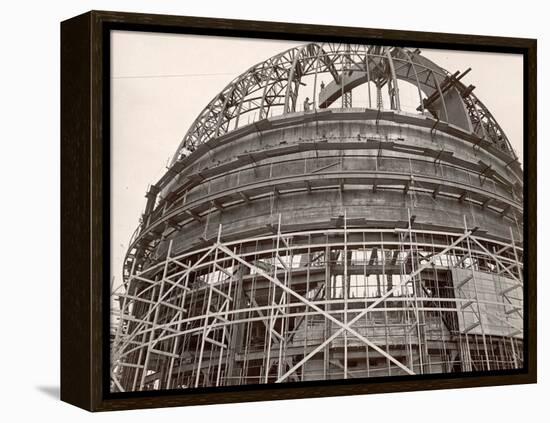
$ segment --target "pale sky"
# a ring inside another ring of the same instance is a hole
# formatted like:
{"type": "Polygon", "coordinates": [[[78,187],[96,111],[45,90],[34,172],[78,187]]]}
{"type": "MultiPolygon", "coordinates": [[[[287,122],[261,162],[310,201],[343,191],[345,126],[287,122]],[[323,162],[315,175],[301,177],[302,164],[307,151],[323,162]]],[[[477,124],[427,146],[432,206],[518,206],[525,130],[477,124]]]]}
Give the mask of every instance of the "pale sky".
{"type": "MultiPolygon", "coordinates": [[[[205,106],[234,78],[256,64],[287,49],[304,43],[297,42],[200,36],[113,31],[111,37],[111,270],[115,287],[121,282],[123,260],[131,236],[136,228],[145,205],[145,195],[148,185],[157,182],[166,170],[166,166],[189,127],[205,106]]],[[[422,49],[422,54],[452,73],[473,68],[461,82],[477,86],[474,93],[487,107],[504,130],[521,161],[523,154],[523,68],[521,55],[464,52],[422,49]]]]}

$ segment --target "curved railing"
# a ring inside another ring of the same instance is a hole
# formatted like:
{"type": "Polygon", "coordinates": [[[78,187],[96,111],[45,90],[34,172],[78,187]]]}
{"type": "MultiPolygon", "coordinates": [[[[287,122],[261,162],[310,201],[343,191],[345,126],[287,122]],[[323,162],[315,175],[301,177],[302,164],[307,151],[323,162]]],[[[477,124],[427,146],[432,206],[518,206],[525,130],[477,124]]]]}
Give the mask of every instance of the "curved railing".
{"type": "MultiPolygon", "coordinates": [[[[468,162],[452,156],[452,163],[448,162],[449,158],[438,157],[438,151],[434,148],[432,161],[439,160],[438,168],[440,173],[447,169],[454,172],[453,176],[454,182],[441,177],[442,173],[429,176],[410,168],[410,163],[419,162],[419,158],[405,159],[407,171],[398,172],[388,167],[384,173],[381,167],[378,172],[340,170],[337,174],[332,174],[330,168],[322,172],[317,171],[311,174],[301,171],[291,175],[280,175],[282,178],[265,181],[257,180],[254,187],[266,185],[266,194],[249,197],[247,186],[233,187],[227,185],[232,171],[230,167],[233,160],[235,168],[242,170],[244,165],[241,158],[235,158],[208,169],[209,176],[202,175],[181,187],[173,187],[169,189],[169,198],[156,198],[155,208],[146,215],[130,241],[124,263],[123,280],[127,279],[133,265],[136,254],[141,254],[139,268],[149,254],[154,250],[160,239],[154,232],[164,232],[165,225],[169,224],[174,231],[180,230],[186,225],[194,220],[199,220],[218,210],[214,206],[196,216],[192,209],[203,203],[222,202],[218,206],[223,207],[226,197],[238,192],[241,196],[238,203],[245,203],[263,198],[279,185],[283,186],[290,181],[296,179],[302,183],[298,190],[306,193],[310,189],[304,182],[321,178],[325,180],[324,189],[335,189],[343,178],[348,179],[347,184],[362,183],[384,177],[390,180],[386,185],[391,185],[393,190],[404,190],[410,182],[410,175],[422,176],[410,190],[419,193],[432,192],[442,184],[442,188],[437,195],[483,207],[498,214],[504,215],[513,210],[523,213],[521,203],[509,199],[509,182],[505,185],[483,186],[481,179],[478,187],[474,188],[471,181],[478,181],[484,169],[482,165],[468,162]],[[197,196],[197,189],[204,183],[215,180],[223,181],[226,193],[216,192],[215,188],[208,187],[209,193],[197,196]],[[458,173],[462,172],[465,176],[460,179],[458,173]],[[180,217],[188,210],[186,218],[180,217]],[[216,174],[218,168],[220,173],[216,174]]],[[[366,151],[376,149],[378,155],[383,155],[387,144],[361,139],[354,143],[348,141],[340,146],[334,145],[336,149],[362,149],[366,151]]],[[[320,148],[313,140],[301,139],[301,152],[320,148]]],[[[424,124],[424,120],[414,117],[409,117],[408,124],[424,124]]],[[[164,189],[172,178],[165,177],[157,186],[164,189]]],[[[420,148],[416,154],[421,155],[430,154],[429,149],[420,148]]],[[[408,146],[409,149],[415,148],[402,141],[397,141],[393,144],[408,146]]],[[[306,119],[308,114],[298,113],[295,118],[306,119]]],[[[496,174],[501,181],[508,179],[510,175],[500,175],[496,174]]],[[[251,161],[255,168],[261,169],[263,164],[251,161]]],[[[330,148],[334,140],[330,139],[323,148],[330,148]]],[[[400,158],[392,157],[393,163],[398,166],[400,158]]],[[[468,135],[459,129],[457,135],[468,135]]],[[[287,193],[296,194],[295,189],[287,193]]],[[[287,195],[284,189],[280,195],[287,195]]],[[[391,189],[387,186],[379,189],[391,189]]],[[[475,147],[474,139],[470,142],[475,147]]],[[[266,166],[273,166],[270,161],[266,166]]]]}

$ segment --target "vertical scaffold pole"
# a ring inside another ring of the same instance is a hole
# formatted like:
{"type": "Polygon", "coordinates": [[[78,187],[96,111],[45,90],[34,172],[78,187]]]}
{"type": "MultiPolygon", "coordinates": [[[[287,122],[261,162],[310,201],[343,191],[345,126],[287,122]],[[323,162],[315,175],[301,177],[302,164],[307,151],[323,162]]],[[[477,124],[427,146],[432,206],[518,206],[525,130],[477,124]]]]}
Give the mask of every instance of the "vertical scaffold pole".
{"type": "MultiPolygon", "coordinates": [[[[424,373],[423,355],[422,346],[422,331],[420,325],[420,320],[418,308],[417,291],[417,279],[416,277],[412,279],[414,306],[414,313],[416,322],[417,338],[418,342],[417,349],[419,357],[420,373],[424,373]]],[[[416,258],[413,252],[412,229],[411,217],[410,208],[407,208],[408,218],[408,233],[409,243],[411,262],[411,273],[415,274],[415,260],[416,258]]],[[[420,277],[420,273],[418,276],[420,277]]]]}
{"type": "MultiPolygon", "coordinates": [[[[201,339],[198,362],[196,371],[195,388],[199,386],[205,344],[207,335],[209,331],[209,317],[212,298],[212,294],[213,290],[211,280],[208,283],[208,295],[207,306],[203,322],[202,334],[201,339]]],[[[221,238],[222,225],[220,224],[218,229],[217,244],[219,245],[221,238]]],[[[214,250],[214,263],[217,263],[219,250],[218,246],[214,250]]]]}
{"type": "MultiPolygon", "coordinates": [[[[347,327],[348,320],[348,299],[349,289],[348,272],[348,268],[347,264],[348,260],[347,253],[348,255],[347,242],[347,210],[348,209],[344,208],[344,249],[343,253],[344,265],[344,278],[343,282],[344,298],[344,322],[347,327]]],[[[344,335],[344,379],[348,379],[348,334],[346,329],[343,333],[344,335]]]]}
{"type": "MultiPolygon", "coordinates": [[[[472,274],[472,281],[474,288],[474,292],[477,309],[477,313],[479,320],[480,327],[482,334],[482,339],[484,347],[485,358],[486,360],[487,370],[491,370],[486,338],[485,330],[483,321],[479,302],[479,298],[477,288],[477,279],[475,274],[474,265],[471,252],[470,237],[469,235],[466,239],[467,246],[468,256],[470,263],[470,267],[472,274]]],[[[463,216],[464,222],[464,230],[466,234],[468,230],[467,228],[466,215],[463,216]]],[[[468,334],[465,335],[468,336],[468,334]]]]}
{"type": "MultiPolygon", "coordinates": [[[[155,335],[159,312],[161,307],[157,305],[154,315],[149,338],[147,349],[140,385],[140,391],[144,388],[150,356],[153,344],[153,340],[155,335]]],[[[160,302],[162,299],[164,287],[164,282],[167,276],[168,266],[169,262],[169,258],[171,254],[172,244],[173,241],[171,240],[168,247],[167,255],[160,284],[158,298],[160,302]]]]}

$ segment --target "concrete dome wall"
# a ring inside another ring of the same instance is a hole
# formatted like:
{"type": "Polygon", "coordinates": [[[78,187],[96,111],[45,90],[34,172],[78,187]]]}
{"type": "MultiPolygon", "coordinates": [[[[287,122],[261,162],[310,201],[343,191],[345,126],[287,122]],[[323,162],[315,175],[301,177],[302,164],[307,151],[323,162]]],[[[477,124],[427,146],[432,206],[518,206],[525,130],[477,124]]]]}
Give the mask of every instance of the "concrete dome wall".
{"type": "Polygon", "coordinates": [[[175,251],[180,252],[199,246],[216,237],[218,225],[223,225],[225,237],[244,237],[254,234],[270,233],[269,225],[276,223],[278,213],[282,214],[282,224],[284,229],[334,227],[336,219],[346,210],[350,219],[356,219],[355,226],[396,227],[406,225],[408,210],[414,214],[414,227],[463,230],[465,217],[469,226],[476,226],[490,236],[502,239],[509,238],[509,228],[513,226],[517,239],[521,238],[522,204],[522,175],[509,166],[508,157],[493,149],[477,147],[467,133],[453,127],[442,130],[431,131],[428,119],[395,113],[378,122],[364,118],[360,111],[333,110],[314,121],[315,113],[297,113],[289,117],[269,119],[264,125],[269,128],[210,143],[204,153],[197,151],[187,161],[182,171],[169,182],[159,196],[159,201],[142,235],[149,233],[162,240],[155,256],[161,257],[169,241],[174,240],[175,251]]]}

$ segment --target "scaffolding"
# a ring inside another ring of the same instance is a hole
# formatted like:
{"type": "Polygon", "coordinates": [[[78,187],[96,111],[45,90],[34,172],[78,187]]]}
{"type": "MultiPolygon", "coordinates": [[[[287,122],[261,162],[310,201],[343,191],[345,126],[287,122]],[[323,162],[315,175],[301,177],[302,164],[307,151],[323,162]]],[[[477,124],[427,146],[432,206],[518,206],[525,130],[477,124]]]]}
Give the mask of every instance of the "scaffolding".
{"type": "Polygon", "coordinates": [[[518,245],[475,236],[476,228],[466,228],[460,233],[400,228],[384,230],[348,227],[346,215],[341,229],[281,233],[280,215],[275,235],[223,242],[223,229],[220,225],[216,242],[207,248],[180,255],[172,255],[170,246],[164,259],[146,270],[131,275],[126,285],[116,294],[120,305],[117,330],[113,341],[111,378],[115,391],[166,389],[419,374],[430,374],[519,368],[523,363],[522,250],[518,245]]]}

